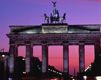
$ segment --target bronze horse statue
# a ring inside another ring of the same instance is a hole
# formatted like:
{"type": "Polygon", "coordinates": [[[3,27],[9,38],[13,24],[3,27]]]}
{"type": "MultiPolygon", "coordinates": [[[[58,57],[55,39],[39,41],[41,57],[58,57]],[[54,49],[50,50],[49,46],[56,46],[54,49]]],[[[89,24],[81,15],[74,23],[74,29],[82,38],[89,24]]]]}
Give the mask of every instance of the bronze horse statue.
{"type": "Polygon", "coordinates": [[[53,15],[51,12],[50,21],[52,23],[56,23],[60,21],[60,18],[58,10],[55,9],[53,12],[53,15]]]}
{"type": "Polygon", "coordinates": [[[49,23],[49,18],[45,12],[44,17],[46,22],[49,23]]]}
{"type": "Polygon", "coordinates": [[[53,10],[51,14],[49,15],[51,16],[47,16],[46,12],[44,15],[45,21],[46,22],[49,24],[50,23],[63,23],[66,19],[66,13],[64,13],[62,17],[60,17],[59,12],[56,8],[56,2],[52,2],[53,4],[54,9],[53,10]]]}

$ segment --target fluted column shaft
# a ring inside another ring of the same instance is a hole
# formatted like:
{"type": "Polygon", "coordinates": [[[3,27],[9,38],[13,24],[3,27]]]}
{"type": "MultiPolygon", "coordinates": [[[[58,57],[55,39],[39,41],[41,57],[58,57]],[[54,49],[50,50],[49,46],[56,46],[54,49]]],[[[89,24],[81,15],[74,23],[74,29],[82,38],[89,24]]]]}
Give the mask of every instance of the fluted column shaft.
{"type": "Polygon", "coordinates": [[[69,48],[67,43],[66,43],[64,44],[63,45],[63,69],[64,73],[69,73],[69,48]]]}
{"type": "Polygon", "coordinates": [[[45,73],[47,72],[48,68],[48,48],[47,44],[42,44],[42,72],[45,73]]]}
{"type": "Polygon", "coordinates": [[[18,56],[18,48],[16,44],[10,44],[9,53],[10,53],[9,62],[8,61],[9,65],[9,72],[12,73],[14,72],[14,58],[18,56]]]}
{"type": "Polygon", "coordinates": [[[33,56],[33,46],[29,43],[27,44],[26,45],[26,56],[25,63],[26,67],[25,65],[25,70],[28,74],[31,70],[31,64],[32,64],[31,60],[33,56]]]}
{"type": "Polygon", "coordinates": [[[84,49],[85,51],[84,43],[79,43],[79,72],[83,72],[85,69],[85,52],[84,49]]]}
{"type": "Polygon", "coordinates": [[[100,61],[101,59],[101,49],[100,42],[96,43],[95,43],[94,47],[95,51],[95,61],[100,61]]]}

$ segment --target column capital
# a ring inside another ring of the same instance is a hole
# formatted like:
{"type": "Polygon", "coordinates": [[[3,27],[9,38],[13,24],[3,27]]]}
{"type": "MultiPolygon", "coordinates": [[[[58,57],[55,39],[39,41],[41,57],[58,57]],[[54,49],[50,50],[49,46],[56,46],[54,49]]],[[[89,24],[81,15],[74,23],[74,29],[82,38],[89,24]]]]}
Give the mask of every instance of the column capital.
{"type": "Polygon", "coordinates": [[[100,42],[95,42],[94,45],[100,45],[100,42]]]}
{"type": "Polygon", "coordinates": [[[15,41],[11,40],[10,39],[9,44],[15,44],[15,41]]]}
{"type": "Polygon", "coordinates": [[[10,43],[11,46],[17,46],[19,44],[15,43],[10,43]]]}
{"type": "Polygon", "coordinates": [[[69,42],[67,41],[63,41],[63,45],[69,45],[69,42]]]}
{"type": "Polygon", "coordinates": [[[79,45],[84,45],[85,43],[85,41],[79,41],[79,45]]]}
{"type": "Polygon", "coordinates": [[[25,41],[26,46],[27,45],[30,45],[32,43],[29,41],[25,41]]]}
{"type": "Polygon", "coordinates": [[[29,46],[33,47],[33,44],[29,41],[30,42],[25,42],[26,47],[27,46],[29,46]]]}
{"type": "Polygon", "coordinates": [[[41,41],[42,45],[47,45],[48,44],[47,41],[41,41]]]}

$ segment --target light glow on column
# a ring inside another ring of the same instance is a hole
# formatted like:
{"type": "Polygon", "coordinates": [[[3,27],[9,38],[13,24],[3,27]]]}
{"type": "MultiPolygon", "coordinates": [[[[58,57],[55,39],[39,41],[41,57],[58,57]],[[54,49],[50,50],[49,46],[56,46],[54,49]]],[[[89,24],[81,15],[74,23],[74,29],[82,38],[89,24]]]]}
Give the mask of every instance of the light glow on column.
{"type": "Polygon", "coordinates": [[[83,76],[84,80],[88,79],[87,78],[87,76],[83,76]]]}
{"type": "Polygon", "coordinates": [[[101,80],[101,76],[98,76],[97,75],[96,80],[101,80]]]}

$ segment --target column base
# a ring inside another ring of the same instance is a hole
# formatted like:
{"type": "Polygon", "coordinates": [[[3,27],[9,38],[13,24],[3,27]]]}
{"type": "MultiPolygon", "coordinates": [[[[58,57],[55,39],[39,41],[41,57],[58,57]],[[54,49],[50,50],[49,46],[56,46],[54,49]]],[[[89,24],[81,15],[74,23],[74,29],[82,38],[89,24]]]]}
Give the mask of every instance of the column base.
{"type": "Polygon", "coordinates": [[[63,74],[63,80],[67,80],[71,78],[70,77],[69,73],[65,72],[63,74]]]}
{"type": "Polygon", "coordinates": [[[41,74],[42,79],[49,77],[48,76],[48,72],[42,72],[42,76],[41,74]]]}

